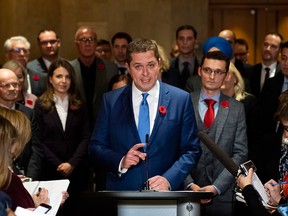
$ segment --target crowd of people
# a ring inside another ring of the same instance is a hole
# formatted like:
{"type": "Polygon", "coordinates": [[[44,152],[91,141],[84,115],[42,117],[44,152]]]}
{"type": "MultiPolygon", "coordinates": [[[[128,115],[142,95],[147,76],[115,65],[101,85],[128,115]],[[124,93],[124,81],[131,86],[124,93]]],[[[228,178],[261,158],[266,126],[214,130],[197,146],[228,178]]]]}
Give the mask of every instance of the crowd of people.
{"type": "Polygon", "coordinates": [[[255,64],[248,63],[249,47],[244,38],[238,38],[232,30],[225,29],[218,34],[207,38],[203,46],[201,58],[195,54],[198,32],[192,25],[182,25],[175,30],[175,42],[169,54],[162,46],[160,42],[152,39],[134,38],[128,32],[116,32],[111,39],[99,39],[94,28],[90,26],[81,26],[76,30],[74,42],[79,54],[70,60],[60,55],[61,39],[54,30],[46,29],[39,31],[37,38],[40,55],[37,59],[29,59],[30,43],[24,36],[13,36],[4,42],[4,53],[6,60],[0,70],[0,134],[1,140],[0,211],[12,216],[17,206],[33,209],[41,203],[49,203],[49,192],[44,188],[36,196],[31,196],[23,186],[21,181],[25,176],[37,180],[52,180],[69,179],[70,183],[67,192],[63,193],[63,200],[57,216],[73,215],[81,210],[78,205],[80,194],[86,191],[92,192],[106,190],[188,190],[213,192],[213,198],[200,200],[202,216],[238,216],[244,212],[248,215],[278,214],[266,210],[260,202],[254,202],[257,196],[252,186],[253,170],[246,176],[241,174],[236,179],[228,170],[199,139],[197,135],[199,131],[205,132],[238,166],[248,160],[252,160],[257,168],[257,174],[266,187],[270,197],[271,205],[287,203],[285,195],[281,194],[281,184],[276,183],[286,181],[288,166],[288,119],[288,44],[278,32],[270,32],[265,35],[262,48],[262,61],[255,64]],[[247,205],[242,205],[236,200],[235,185],[241,188],[247,205]],[[277,184],[272,191],[271,184],[277,184]]]}

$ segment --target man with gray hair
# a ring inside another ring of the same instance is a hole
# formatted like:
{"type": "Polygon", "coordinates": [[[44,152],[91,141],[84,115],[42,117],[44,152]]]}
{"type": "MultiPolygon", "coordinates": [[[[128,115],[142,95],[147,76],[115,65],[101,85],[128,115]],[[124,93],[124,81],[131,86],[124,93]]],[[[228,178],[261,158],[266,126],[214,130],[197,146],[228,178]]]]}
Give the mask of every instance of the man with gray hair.
{"type": "Polygon", "coordinates": [[[13,36],[5,41],[4,46],[4,52],[6,60],[18,60],[27,70],[28,92],[28,93],[32,93],[36,95],[36,96],[40,96],[44,91],[46,88],[46,74],[37,72],[30,70],[27,68],[27,64],[29,60],[30,48],[30,44],[28,40],[23,36],[13,36]]]}

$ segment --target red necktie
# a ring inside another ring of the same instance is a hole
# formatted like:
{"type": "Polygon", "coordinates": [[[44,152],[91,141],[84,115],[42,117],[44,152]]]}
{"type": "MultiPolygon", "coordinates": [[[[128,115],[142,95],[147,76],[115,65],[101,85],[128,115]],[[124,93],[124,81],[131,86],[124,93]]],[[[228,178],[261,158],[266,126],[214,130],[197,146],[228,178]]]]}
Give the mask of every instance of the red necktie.
{"type": "Polygon", "coordinates": [[[213,105],[217,102],[215,100],[211,99],[206,99],[204,100],[208,107],[208,108],[205,114],[204,119],[204,123],[207,128],[211,128],[210,127],[212,124],[214,120],[214,109],[213,105]]]}

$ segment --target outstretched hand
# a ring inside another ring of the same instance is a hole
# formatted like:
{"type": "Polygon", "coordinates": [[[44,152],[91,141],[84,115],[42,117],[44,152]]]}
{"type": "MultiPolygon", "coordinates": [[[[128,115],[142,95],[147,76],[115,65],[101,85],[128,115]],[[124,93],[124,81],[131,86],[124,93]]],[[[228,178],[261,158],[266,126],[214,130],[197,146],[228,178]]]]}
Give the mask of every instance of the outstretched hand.
{"type": "Polygon", "coordinates": [[[123,159],[121,168],[129,169],[130,167],[138,164],[141,160],[145,160],[146,156],[146,153],[141,152],[140,149],[144,147],[145,144],[141,143],[137,143],[139,144],[135,144],[127,153],[124,157],[123,159]]]}

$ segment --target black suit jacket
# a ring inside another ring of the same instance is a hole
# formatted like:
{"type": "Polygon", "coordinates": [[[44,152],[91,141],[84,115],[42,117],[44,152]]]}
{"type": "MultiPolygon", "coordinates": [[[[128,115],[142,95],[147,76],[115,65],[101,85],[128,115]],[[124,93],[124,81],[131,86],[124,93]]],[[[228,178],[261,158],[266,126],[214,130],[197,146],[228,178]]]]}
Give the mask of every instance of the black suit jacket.
{"type": "MultiPolygon", "coordinates": [[[[259,64],[254,65],[251,70],[249,81],[251,93],[257,97],[258,99],[260,96],[261,91],[260,88],[261,73],[262,69],[262,63],[257,63],[259,64]]],[[[278,61],[277,64],[275,75],[279,73],[280,69],[280,66],[278,61]]]]}
{"type": "Polygon", "coordinates": [[[278,107],[278,99],[282,91],[282,87],[284,80],[284,76],[282,72],[279,72],[273,77],[267,80],[266,81],[261,92],[258,106],[257,106],[255,114],[255,118],[252,124],[252,129],[254,134],[252,138],[253,152],[251,152],[251,156],[255,163],[257,168],[257,173],[260,179],[265,182],[272,178],[277,180],[279,177],[279,161],[281,153],[281,136],[283,131],[282,127],[278,127],[277,123],[274,119],[274,115],[278,107]]]}
{"type": "Polygon", "coordinates": [[[20,168],[24,168],[25,174],[27,177],[31,177],[34,180],[40,180],[41,173],[42,167],[43,153],[42,144],[40,140],[40,132],[38,123],[35,116],[34,110],[19,103],[15,103],[15,109],[20,111],[22,112],[27,116],[31,123],[31,126],[32,136],[30,140],[26,145],[23,151],[19,156],[14,162],[14,165],[19,167],[20,168]]]}
{"type": "Polygon", "coordinates": [[[43,169],[46,170],[42,174],[44,180],[60,179],[64,178],[57,170],[57,168],[61,163],[66,162],[70,163],[74,168],[72,173],[68,178],[70,181],[69,191],[73,190],[73,192],[86,188],[88,183],[89,172],[88,159],[88,153],[87,149],[90,138],[90,133],[88,117],[86,109],[84,108],[73,110],[69,108],[67,117],[65,130],[63,130],[62,124],[56,109],[48,110],[43,109],[39,102],[36,102],[34,109],[40,126],[41,134],[41,139],[44,151],[44,158],[43,169]]]}
{"type": "MultiPolygon", "coordinates": [[[[162,74],[162,81],[169,84],[185,90],[185,87],[187,80],[183,83],[181,79],[181,74],[178,66],[179,64],[179,56],[171,61],[169,70],[163,73],[162,74]]],[[[197,59],[195,56],[194,69],[193,74],[191,75],[196,75],[198,74],[198,70],[199,64],[197,59]]]]}

